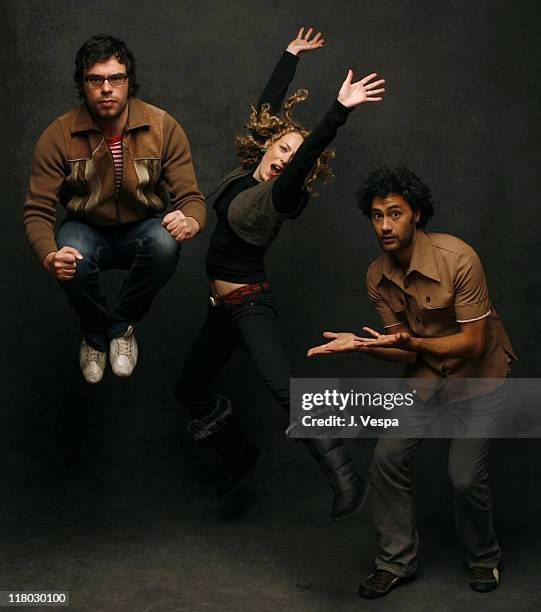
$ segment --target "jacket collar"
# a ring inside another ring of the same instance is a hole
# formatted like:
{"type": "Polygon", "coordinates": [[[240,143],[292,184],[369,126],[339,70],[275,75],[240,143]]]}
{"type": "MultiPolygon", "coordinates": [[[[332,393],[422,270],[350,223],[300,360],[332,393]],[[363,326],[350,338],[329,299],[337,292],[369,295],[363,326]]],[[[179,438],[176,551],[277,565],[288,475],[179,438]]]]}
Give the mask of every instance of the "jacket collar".
{"type": "MultiPolygon", "coordinates": [[[[414,248],[407,276],[415,271],[422,275],[438,282],[441,280],[439,275],[435,258],[434,248],[427,232],[417,230],[414,244],[414,248]]],[[[403,275],[394,257],[389,253],[384,253],[383,258],[382,274],[392,281],[396,283],[398,279],[402,279],[403,275]]]]}
{"type": "MultiPolygon", "coordinates": [[[[126,131],[148,126],[150,125],[149,118],[145,109],[145,104],[139,99],[131,96],[128,101],[128,119],[126,127],[126,131]]],[[[99,129],[93,120],[90,114],[86,103],[82,103],[77,109],[75,119],[71,127],[71,134],[89,131],[94,131],[99,132],[99,129]]]]}
{"type": "Polygon", "coordinates": [[[247,168],[243,166],[239,166],[230,172],[223,178],[222,183],[224,183],[230,180],[253,173],[253,168],[247,168]]]}

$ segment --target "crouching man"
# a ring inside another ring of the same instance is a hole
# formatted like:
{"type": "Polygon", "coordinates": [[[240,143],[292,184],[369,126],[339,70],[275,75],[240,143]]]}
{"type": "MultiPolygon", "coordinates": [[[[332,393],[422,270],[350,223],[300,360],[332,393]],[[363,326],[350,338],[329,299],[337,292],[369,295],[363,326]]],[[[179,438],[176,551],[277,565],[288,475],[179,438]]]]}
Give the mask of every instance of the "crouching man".
{"type": "Polygon", "coordinates": [[[155,296],[176,270],[181,241],[192,238],[203,228],[206,218],[205,204],[196,182],[188,140],[182,128],[168,113],[137,98],[138,86],[133,55],[121,40],[100,35],[89,38],[76,53],[74,78],[83,103],[54,120],[42,134],[36,146],[24,212],[25,232],[34,252],[45,269],[56,279],[79,317],[83,335],[79,356],[80,367],[87,382],[96,384],[103,378],[108,348],[112,370],[118,376],[130,376],[136,364],[138,351],[133,328],[147,313],[155,296]],[[102,286],[102,272],[109,269],[128,270],[116,303],[109,309],[102,286]],[[67,216],[55,234],[56,207],[59,203],[67,209],[67,216]],[[162,219],[158,216],[165,211],[169,200],[173,210],[162,219]]]}
{"type": "MultiPolygon", "coordinates": [[[[406,363],[404,377],[429,379],[448,378],[504,379],[514,353],[501,321],[490,301],[482,265],[475,251],[460,239],[450,235],[422,231],[434,210],[429,188],[407,168],[391,169],[384,167],[371,175],[358,191],[360,208],[371,220],[383,253],[367,269],[367,290],[386,331],[381,334],[367,327],[363,328],[369,337],[348,333],[325,332],[328,343],[309,349],[308,356],[359,350],[380,359],[406,363]]],[[[380,438],[376,446],[370,473],[373,518],[380,547],[375,571],[361,583],[359,593],[363,598],[383,597],[394,587],[413,578],[417,569],[418,537],[412,503],[411,464],[422,437],[380,438]]],[[[451,439],[449,454],[449,474],[453,487],[456,530],[470,569],[469,582],[473,590],[484,593],[499,585],[500,548],[493,527],[492,506],[487,476],[489,437],[468,436],[451,439]]],[[[475,419],[483,412],[495,415],[504,398],[501,384],[484,396],[454,401],[454,410],[475,419]]],[[[428,424],[437,413],[432,397],[422,402],[415,419],[428,424]]]]}

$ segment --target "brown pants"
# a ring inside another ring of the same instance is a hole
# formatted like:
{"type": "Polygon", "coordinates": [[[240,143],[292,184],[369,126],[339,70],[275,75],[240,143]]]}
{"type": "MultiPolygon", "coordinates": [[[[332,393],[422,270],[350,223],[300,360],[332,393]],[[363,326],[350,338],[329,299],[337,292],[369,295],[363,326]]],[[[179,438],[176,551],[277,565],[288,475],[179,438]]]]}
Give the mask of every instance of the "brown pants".
{"type": "MultiPolygon", "coordinates": [[[[411,464],[422,438],[381,438],[376,445],[370,472],[372,516],[381,550],[375,559],[377,568],[389,571],[400,577],[410,576],[417,570],[418,536],[413,509],[412,495],[411,464]]],[[[488,482],[488,454],[490,438],[454,438],[450,442],[448,470],[453,489],[456,531],[460,544],[465,552],[469,566],[496,567],[499,563],[501,552],[493,527],[491,498],[488,482]]],[[[503,390],[486,396],[486,402],[481,398],[481,404],[485,403],[492,412],[495,406],[503,404],[503,390]]],[[[427,404],[427,423],[432,420],[433,408],[427,404]]],[[[459,403],[455,408],[460,409],[459,403]]]]}

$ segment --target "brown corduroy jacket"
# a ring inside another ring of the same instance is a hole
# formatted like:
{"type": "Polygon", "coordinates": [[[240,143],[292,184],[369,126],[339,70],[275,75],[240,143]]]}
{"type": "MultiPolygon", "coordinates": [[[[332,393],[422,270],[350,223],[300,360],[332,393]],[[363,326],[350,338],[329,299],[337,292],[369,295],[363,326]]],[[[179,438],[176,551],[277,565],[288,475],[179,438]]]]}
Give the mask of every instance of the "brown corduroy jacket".
{"type": "Polygon", "coordinates": [[[107,143],[92,119],[85,104],[78,107],[59,117],[46,128],[36,145],[24,212],[24,225],[27,238],[40,262],[50,253],[57,250],[54,234],[57,203],[65,206],[73,218],[91,224],[109,226],[139,221],[164,213],[169,199],[172,208],[196,219],[203,229],[206,221],[206,209],[204,199],[197,186],[188,140],[181,126],[167,112],[132,96],[129,100],[129,115],[122,142],[123,158],[122,184],[116,193],[113,159],[107,143]]]}

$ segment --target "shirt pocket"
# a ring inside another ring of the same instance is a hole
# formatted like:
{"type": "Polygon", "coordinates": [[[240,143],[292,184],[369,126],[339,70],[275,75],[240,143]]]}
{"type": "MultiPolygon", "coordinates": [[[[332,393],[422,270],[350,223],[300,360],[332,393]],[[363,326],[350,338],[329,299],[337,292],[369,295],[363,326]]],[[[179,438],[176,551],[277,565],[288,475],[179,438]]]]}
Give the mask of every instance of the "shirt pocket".
{"type": "Polygon", "coordinates": [[[420,306],[420,313],[425,322],[431,325],[435,325],[439,328],[443,328],[447,329],[456,327],[456,313],[454,303],[454,293],[447,291],[442,287],[436,287],[431,284],[420,284],[417,288],[417,300],[420,306]]]}
{"type": "Polygon", "coordinates": [[[408,307],[407,299],[404,293],[398,288],[387,287],[382,289],[382,296],[384,300],[390,308],[395,316],[397,321],[402,321],[406,322],[407,319],[405,310],[406,311],[408,307]]]}

